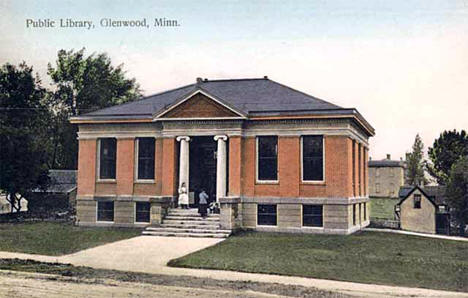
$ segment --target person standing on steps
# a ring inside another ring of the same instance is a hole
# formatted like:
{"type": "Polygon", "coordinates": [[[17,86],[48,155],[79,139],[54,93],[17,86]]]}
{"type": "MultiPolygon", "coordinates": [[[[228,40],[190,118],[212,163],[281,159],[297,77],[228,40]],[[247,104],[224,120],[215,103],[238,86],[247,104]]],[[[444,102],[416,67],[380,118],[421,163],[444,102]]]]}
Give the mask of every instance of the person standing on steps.
{"type": "Polygon", "coordinates": [[[179,193],[178,203],[180,208],[184,209],[188,209],[189,200],[188,195],[188,190],[185,184],[185,182],[183,182],[180,187],[178,191],[179,193]]]}
{"type": "Polygon", "coordinates": [[[199,212],[200,214],[204,219],[207,215],[207,209],[209,196],[207,194],[203,188],[201,192],[199,195],[199,212]]]}

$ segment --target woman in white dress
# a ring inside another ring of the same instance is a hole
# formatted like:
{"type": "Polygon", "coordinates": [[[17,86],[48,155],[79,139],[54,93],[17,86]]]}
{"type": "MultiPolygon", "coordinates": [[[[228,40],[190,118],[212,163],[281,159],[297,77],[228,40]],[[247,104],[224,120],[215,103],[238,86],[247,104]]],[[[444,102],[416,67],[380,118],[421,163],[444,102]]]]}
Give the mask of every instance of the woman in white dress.
{"type": "Polygon", "coordinates": [[[184,181],[181,185],[181,186],[178,191],[179,193],[178,203],[180,208],[187,209],[188,209],[189,202],[187,186],[186,188],[185,183],[184,181]]]}

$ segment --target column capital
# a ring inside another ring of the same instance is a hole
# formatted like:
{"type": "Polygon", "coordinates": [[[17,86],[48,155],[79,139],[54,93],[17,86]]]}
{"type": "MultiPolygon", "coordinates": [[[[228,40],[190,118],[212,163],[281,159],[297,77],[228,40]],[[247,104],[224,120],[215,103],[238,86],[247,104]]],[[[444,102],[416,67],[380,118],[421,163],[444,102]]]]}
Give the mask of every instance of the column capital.
{"type": "Polygon", "coordinates": [[[214,135],[214,140],[216,141],[220,140],[227,141],[228,137],[227,135],[216,135],[215,137],[214,135]]]}
{"type": "Polygon", "coordinates": [[[190,137],[188,136],[180,136],[176,137],[176,140],[180,142],[181,140],[188,141],[186,142],[190,141],[190,137]]]}

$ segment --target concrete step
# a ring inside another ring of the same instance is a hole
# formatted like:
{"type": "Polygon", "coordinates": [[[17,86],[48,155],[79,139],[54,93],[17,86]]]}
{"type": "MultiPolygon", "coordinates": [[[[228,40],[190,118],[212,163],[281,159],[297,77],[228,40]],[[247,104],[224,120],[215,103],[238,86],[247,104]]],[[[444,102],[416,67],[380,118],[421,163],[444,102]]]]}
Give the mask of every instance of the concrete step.
{"type": "Polygon", "coordinates": [[[167,223],[163,223],[159,226],[167,228],[172,228],[191,229],[220,229],[220,225],[202,224],[192,224],[188,223],[177,224],[167,223]]]}
{"type": "Polygon", "coordinates": [[[172,232],[152,231],[146,231],[146,230],[142,233],[143,235],[154,236],[183,237],[189,237],[206,238],[204,237],[211,238],[226,238],[230,235],[229,234],[223,233],[186,233],[172,232]]]}
{"type": "Polygon", "coordinates": [[[219,217],[209,217],[203,218],[200,216],[179,216],[167,215],[165,218],[165,220],[177,220],[182,221],[180,220],[198,221],[218,221],[220,220],[219,217]]]}
{"type": "MultiPolygon", "coordinates": [[[[170,211],[169,210],[168,215],[175,216],[196,216],[201,217],[201,215],[197,212],[191,213],[193,212],[178,212],[170,211]]],[[[207,217],[218,217],[221,215],[217,214],[207,214],[207,217]]]]}
{"type": "Polygon", "coordinates": [[[188,220],[170,219],[164,219],[163,222],[163,224],[178,224],[197,225],[220,225],[220,221],[212,221],[214,220],[209,221],[203,220],[205,221],[199,220],[188,220]]]}
{"type": "Polygon", "coordinates": [[[170,232],[197,233],[210,233],[214,234],[218,233],[229,234],[232,232],[230,230],[212,229],[208,229],[188,228],[180,228],[160,227],[148,227],[144,230],[147,231],[155,231],[166,232],[170,232]]]}

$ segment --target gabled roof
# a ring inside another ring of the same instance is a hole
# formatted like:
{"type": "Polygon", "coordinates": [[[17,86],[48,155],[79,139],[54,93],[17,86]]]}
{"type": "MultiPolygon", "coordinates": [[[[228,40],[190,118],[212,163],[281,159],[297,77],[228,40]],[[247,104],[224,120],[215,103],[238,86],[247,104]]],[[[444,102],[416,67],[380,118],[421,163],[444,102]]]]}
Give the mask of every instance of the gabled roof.
{"type": "Polygon", "coordinates": [[[422,187],[416,186],[401,186],[399,192],[399,198],[401,199],[399,203],[400,204],[408,197],[414,192],[414,190],[418,189],[435,205],[446,205],[445,186],[426,186],[422,187]]]}
{"type": "Polygon", "coordinates": [[[210,80],[197,79],[196,83],[149,96],[136,101],[106,108],[85,114],[71,119],[74,122],[87,119],[92,120],[119,119],[123,120],[130,119],[152,119],[156,115],[160,115],[177,103],[185,99],[198,91],[205,92],[231,109],[249,118],[258,117],[291,115],[289,116],[306,115],[331,115],[357,117],[370,135],[374,135],[374,128],[353,108],[344,108],[273,81],[266,78],[244,79],[210,80]]]}
{"type": "MultiPolygon", "coordinates": [[[[43,192],[49,193],[62,193],[66,194],[76,189],[77,185],[77,170],[49,170],[49,174],[50,182],[48,188],[43,192]]],[[[38,189],[33,192],[42,192],[42,191],[38,189]]]]}

